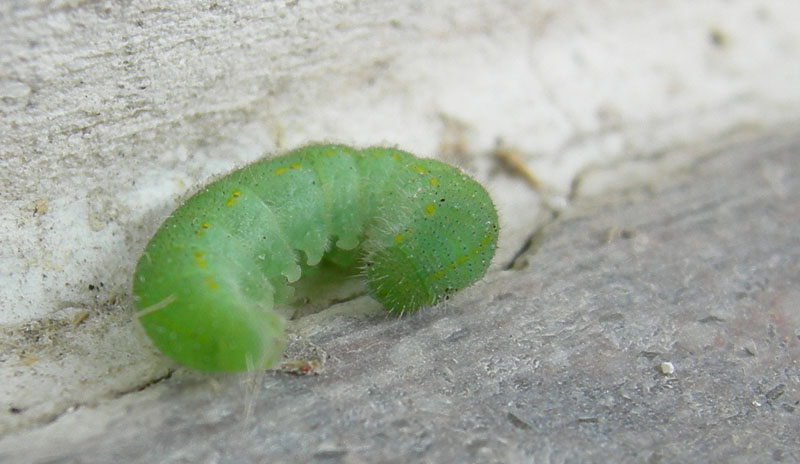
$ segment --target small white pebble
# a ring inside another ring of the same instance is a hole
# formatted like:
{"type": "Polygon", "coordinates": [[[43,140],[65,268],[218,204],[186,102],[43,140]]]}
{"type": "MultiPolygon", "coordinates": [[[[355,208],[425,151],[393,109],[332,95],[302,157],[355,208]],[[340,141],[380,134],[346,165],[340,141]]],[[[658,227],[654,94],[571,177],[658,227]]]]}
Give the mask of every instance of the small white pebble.
{"type": "Polygon", "coordinates": [[[674,373],[675,371],[674,365],[670,362],[662,362],[659,367],[660,371],[665,375],[670,375],[674,373]]]}

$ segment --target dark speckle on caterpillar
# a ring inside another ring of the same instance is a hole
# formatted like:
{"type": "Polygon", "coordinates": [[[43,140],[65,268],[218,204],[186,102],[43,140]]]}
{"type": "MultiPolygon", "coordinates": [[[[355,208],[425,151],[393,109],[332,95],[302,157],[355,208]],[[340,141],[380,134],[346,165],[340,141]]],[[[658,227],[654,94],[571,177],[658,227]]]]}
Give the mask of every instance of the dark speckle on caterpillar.
{"type": "Polygon", "coordinates": [[[301,268],[318,265],[324,257],[340,266],[358,266],[366,279],[367,292],[389,311],[400,314],[438,303],[483,277],[497,248],[498,226],[496,210],[483,187],[453,166],[390,148],[355,149],[338,145],[320,145],[301,148],[279,157],[256,162],[211,183],[183,203],[165,221],[147,245],[137,265],[132,286],[138,319],[155,346],[172,359],[192,368],[207,371],[237,371],[269,367],[279,360],[284,346],[284,318],[272,307],[289,302],[293,295],[292,284],[301,278],[301,268]]]}

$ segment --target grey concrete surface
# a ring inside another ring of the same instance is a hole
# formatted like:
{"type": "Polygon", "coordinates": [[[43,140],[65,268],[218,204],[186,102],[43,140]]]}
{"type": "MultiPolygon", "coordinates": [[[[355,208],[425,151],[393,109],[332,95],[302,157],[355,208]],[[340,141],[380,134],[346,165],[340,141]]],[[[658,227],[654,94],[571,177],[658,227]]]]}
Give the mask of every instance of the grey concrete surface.
{"type": "Polygon", "coordinates": [[[9,435],[0,440],[0,462],[403,462],[800,462],[800,151],[800,138],[777,134],[743,144],[733,144],[694,163],[685,172],[611,198],[581,204],[543,229],[510,270],[496,271],[448,304],[399,319],[386,317],[366,298],[344,303],[309,319],[312,323],[298,329],[307,344],[323,350],[326,361],[318,376],[295,376],[281,371],[212,377],[179,370],[142,389],[61,415],[48,425],[9,435]]]}

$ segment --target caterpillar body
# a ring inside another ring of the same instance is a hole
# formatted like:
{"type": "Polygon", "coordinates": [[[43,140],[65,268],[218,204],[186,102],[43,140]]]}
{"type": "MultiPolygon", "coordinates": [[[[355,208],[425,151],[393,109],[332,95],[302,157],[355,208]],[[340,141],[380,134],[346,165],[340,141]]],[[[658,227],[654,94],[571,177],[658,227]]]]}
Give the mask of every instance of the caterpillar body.
{"type": "Polygon", "coordinates": [[[137,264],[132,286],[138,320],[155,346],[170,358],[194,369],[209,371],[236,371],[269,367],[279,360],[284,346],[284,318],[272,307],[289,302],[293,294],[292,284],[301,278],[302,268],[317,265],[325,257],[342,266],[358,266],[366,279],[367,292],[388,310],[400,314],[439,302],[484,276],[494,254],[498,233],[497,212],[483,187],[453,166],[390,148],[356,149],[339,145],[315,145],[298,149],[282,156],[255,162],[209,184],[175,210],[152,237],[137,264]],[[358,259],[342,259],[347,249],[358,259]]]}

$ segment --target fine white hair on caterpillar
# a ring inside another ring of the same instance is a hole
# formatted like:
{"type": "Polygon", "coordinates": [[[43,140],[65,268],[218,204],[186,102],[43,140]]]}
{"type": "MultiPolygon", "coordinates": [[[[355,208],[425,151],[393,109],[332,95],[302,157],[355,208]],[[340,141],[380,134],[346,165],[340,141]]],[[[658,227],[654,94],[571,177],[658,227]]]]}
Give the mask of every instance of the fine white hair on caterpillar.
{"type": "Polygon", "coordinates": [[[240,371],[270,367],[279,360],[285,345],[285,318],[273,308],[292,300],[294,290],[291,284],[301,278],[302,269],[319,264],[323,259],[341,267],[359,271],[366,280],[367,292],[390,312],[401,315],[448,299],[454,293],[483,277],[495,252],[498,233],[497,211],[483,187],[456,168],[435,160],[423,159],[394,148],[369,148],[360,150],[340,145],[311,145],[272,159],[258,161],[216,180],[189,198],[166,219],[144,250],[134,273],[133,292],[138,320],[155,346],[172,359],[194,369],[209,371],[240,371]]]}

